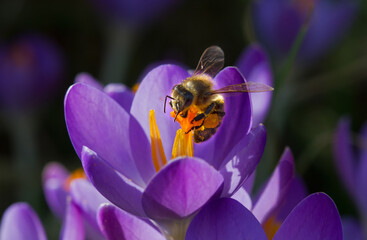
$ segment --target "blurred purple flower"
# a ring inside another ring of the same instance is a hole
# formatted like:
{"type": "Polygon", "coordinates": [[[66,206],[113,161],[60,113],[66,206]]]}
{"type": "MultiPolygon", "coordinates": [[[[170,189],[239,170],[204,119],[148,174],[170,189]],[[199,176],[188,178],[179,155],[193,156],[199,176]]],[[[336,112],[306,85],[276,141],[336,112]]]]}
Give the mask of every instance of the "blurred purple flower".
{"type": "Polygon", "coordinates": [[[63,220],[63,228],[61,232],[61,239],[84,239],[84,231],[89,239],[102,239],[103,234],[98,227],[97,218],[97,211],[101,204],[109,203],[93,186],[89,181],[83,178],[81,173],[77,171],[71,174],[59,163],[49,163],[45,168],[43,172],[43,185],[46,201],[54,214],[63,220]]]}
{"type": "Polygon", "coordinates": [[[5,239],[28,240],[47,240],[46,235],[43,227],[41,222],[37,215],[29,205],[25,203],[14,203],[6,209],[2,217],[0,229],[0,239],[7,240],[5,239]]]}
{"type": "Polygon", "coordinates": [[[4,109],[25,109],[31,107],[49,99],[57,91],[57,87],[61,84],[64,69],[62,52],[55,43],[45,36],[39,35],[25,35],[9,43],[2,43],[0,47],[0,106],[4,109]]]}
{"type": "Polygon", "coordinates": [[[364,237],[363,231],[358,221],[351,217],[342,217],[343,235],[343,240],[363,240],[367,239],[364,237]]]}
{"type": "MultiPolygon", "coordinates": [[[[213,197],[230,197],[253,172],[262,155],[266,137],[265,129],[262,124],[251,130],[251,113],[250,98],[248,93],[226,99],[226,116],[216,134],[208,141],[194,146],[194,157],[181,157],[171,161],[156,173],[153,160],[171,159],[170,153],[179,125],[167,114],[163,113],[164,97],[170,93],[173,86],[189,76],[187,71],[175,65],[162,65],[152,70],[143,80],[133,100],[130,112],[128,112],[104,92],[88,84],[78,83],[70,87],[65,98],[65,115],[68,132],[74,147],[81,160],[87,176],[99,192],[118,207],[138,217],[149,218],[160,224],[168,234],[175,234],[175,228],[178,223],[188,223],[193,215],[213,197]],[[149,110],[154,110],[159,134],[151,132],[150,126],[154,126],[149,110]]],[[[227,67],[214,78],[217,89],[223,86],[244,82],[243,78],[236,68],[227,67]]]]}
{"type": "MultiPolygon", "coordinates": [[[[355,143],[352,139],[352,135],[350,131],[350,118],[343,117],[339,121],[334,138],[333,150],[335,163],[340,177],[349,194],[355,202],[359,211],[358,211],[362,219],[367,219],[367,194],[366,192],[367,186],[367,124],[364,124],[355,143]]],[[[347,217],[343,222],[343,226],[346,240],[353,239],[364,239],[363,236],[365,234],[356,220],[347,217]]]]}
{"type": "Polygon", "coordinates": [[[350,131],[350,120],[346,118],[342,118],[339,122],[334,139],[334,160],[335,160],[337,169],[342,180],[350,195],[356,203],[362,215],[367,216],[367,147],[367,124],[364,125],[358,137],[358,141],[354,145],[353,143],[350,131]]]}
{"type": "Polygon", "coordinates": [[[357,1],[345,0],[334,1],[328,0],[318,0],[308,1],[298,0],[294,1],[288,0],[257,0],[252,7],[252,18],[256,34],[259,40],[274,56],[282,58],[288,54],[294,42],[312,7],[313,10],[308,29],[300,49],[299,58],[308,61],[315,60],[323,55],[335,45],[346,33],[352,24],[357,12],[357,1]]]}
{"type": "Polygon", "coordinates": [[[139,25],[146,24],[153,20],[162,16],[166,12],[167,12],[180,2],[176,0],[152,0],[148,1],[140,0],[108,0],[104,1],[98,0],[91,0],[97,10],[109,17],[115,19],[119,19],[123,21],[129,25],[139,25]]]}
{"type": "MultiPolygon", "coordinates": [[[[257,44],[252,44],[244,51],[237,61],[236,65],[244,76],[247,81],[263,83],[273,87],[273,76],[270,63],[267,54],[261,46],[257,44]]],[[[272,95],[272,91],[268,92],[258,93],[250,93],[251,99],[253,119],[253,125],[257,125],[265,120],[267,114],[271,103],[272,95]]]]}

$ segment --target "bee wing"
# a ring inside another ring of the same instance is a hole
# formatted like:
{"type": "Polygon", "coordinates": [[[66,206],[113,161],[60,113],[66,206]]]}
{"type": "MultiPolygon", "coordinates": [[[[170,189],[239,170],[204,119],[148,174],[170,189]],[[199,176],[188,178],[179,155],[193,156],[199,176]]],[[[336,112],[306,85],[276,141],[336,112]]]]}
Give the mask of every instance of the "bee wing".
{"type": "Polygon", "coordinates": [[[224,53],[222,49],[220,47],[216,46],[211,46],[205,50],[201,56],[195,71],[194,70],[194,75],[206,74],[212,77],[214,77],[222,68],[224,64],[224,53]]]}
{"type": "Polygon", "coordinates": [[[270,86],[262,83],[254,82],[244,82],[246,83],[231,85],[229,85],[225,87],[212,91],[211,94],[227,94],[234,95],[238,93],[248,92],[252,93],[259,92],[273,91],[275,89],[270,86]]]}

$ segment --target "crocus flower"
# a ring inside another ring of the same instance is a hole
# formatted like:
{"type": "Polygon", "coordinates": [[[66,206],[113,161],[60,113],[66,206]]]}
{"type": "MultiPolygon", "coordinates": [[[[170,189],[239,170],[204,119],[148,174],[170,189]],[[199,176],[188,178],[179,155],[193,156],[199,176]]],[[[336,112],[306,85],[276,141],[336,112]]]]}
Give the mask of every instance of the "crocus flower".
{"type": "MultiPolygon", "coordinates": [[[[264,49],[258,44],[252,44],[243,52],[235,64],[247,80],[253,82],[257,82],[273,86],[273,76],[270,64],[269,59],[264,49]]],[[[253,123],[255,126],[260,123],[264,121],[269,109],[271,103],[272,95],[272,91],[268,92],[258,93],[250,93],[251,99],[253,118],[253,123]]]]}
{"type": "MultiPolygon", "coordinates": [[[[159,225],[166,236],[181,237],[191,218],[212,198],[231,196],[252,173],[261,157],[265,143],[265,129],[262,124],[251,129],[251,113],[250,98],[247,93],[226,99],[225,107],[226,115],[216,134],[206,142],[185,148],[183,144],[173,144],[183,138],[174,139],[179,126],[168,113],[163,113],[164,97],[170,94],[173,86],[191,75],[185,70],[175,65],[163,65],[154,69],[143,79],[133,100],[129,113],[102,90],[87,84],[77,83],[70,87],[65,98],[65,119],[71,141],[82,162],[86,175],[99,192],[119,208],[138,217],[149,218],[159,225]]],[[[227,67],[215,76],[214,83],[217,88],[246,81],[235,67],[227,67]]]]}
{"type": "Polygon", "coordinates": [[[61,239],[84,239],[85,233],[88,237],[88,239],[102,239],[103,235],[98,226],[97,219],[97,211],[101,204],[108,203],[110,202],[100,194],[85,177],[83,170],[77,170],[70,174],[60,163],[49,163],[45,168],[43,172],[43,186],[46,200],[50,208],[54,214],[63,220],[63,227],[61,231],[61,239]]]}
{"type": "Polygon", "coordinates": [[[300,49],[299,56],[299,60],[314,60],[323,55],[343,37],[350,27],[357,13],[357,6],[356,1],[344,0],[337,1],[325,0],[304,1],[300,0],[293,1],[289,0],[259,0],[254,2],[252,9],[252,19],[254,26],[255,32],[259,40],[274,56],[282,58],[288,54],[301,28],[305,23],[306,19],[311,15],[307,32],[304,38],[300,49]]]}
{"type": "MultiPolygon", "coordinates": [[[[367,136],[367,125],[365,124],[362,128],[358,136],[358,140],[354,145],[350,131],[350,120],[344,117],[340,119],[335,135],[333,147],[334,158],[338,172],[346,189],[356,204],[360,214],[360,218],[364,220],[367,219],[367,195],[366,191],[367,185],[367,152],[366,148],[367,136]]],[[[352,221],[348,221],[348,225],[351,225],[352,221]]],[[[355,224],[354,229],[359,227],[355,224]]]]}
{"type": "Polygon", "coordinates": [[[56,91],[62,80],[64,66],[63,65],[63,56],[58,46],[51,40],[43,35],[24,35],[9,43],[1,43],[0,48],[0,105],[2,109],[22,110],[36,105],[50,98],[56,91]]]}
{"type": "Polygon", "coordinates": [[[32,240],[47,240],[46,235],[44,229],[40,220],[37,215],[29,205],[25,203],[15,203],[7,208],[2,217],[1,225],[0,230],[0,239],[32,240]]]}

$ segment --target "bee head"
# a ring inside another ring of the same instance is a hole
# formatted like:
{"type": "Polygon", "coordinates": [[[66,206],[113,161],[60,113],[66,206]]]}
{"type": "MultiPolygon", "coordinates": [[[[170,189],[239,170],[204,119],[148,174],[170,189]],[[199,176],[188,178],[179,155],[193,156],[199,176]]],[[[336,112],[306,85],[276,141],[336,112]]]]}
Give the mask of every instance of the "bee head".
{"type": "Polygon", "coordinates": [[[193,94],[182,86],[183,85],[179,84],[174,87],[172,91],[172,95],[173,99],[169,102],[172,108],[176,113],[176,117],[175,120],[177,118],[178,114],[188,109],[191,105],[193,101],[193,94]]]}

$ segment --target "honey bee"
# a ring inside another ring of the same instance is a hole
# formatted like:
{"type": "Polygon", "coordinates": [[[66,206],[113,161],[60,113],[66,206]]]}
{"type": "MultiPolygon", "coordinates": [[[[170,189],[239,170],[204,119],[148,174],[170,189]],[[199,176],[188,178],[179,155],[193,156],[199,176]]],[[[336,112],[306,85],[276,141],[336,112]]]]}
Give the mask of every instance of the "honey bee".
{"type": "Polygon", "coordinates": [[[173,110],[171,114],[175,121],[177,120],[181,125],[182,129],[187,133],[194,130],[194,142],[198,143],[206,141],[212,137],[220,126],[225,115],[225,111],[224,106],[225,102],[222,94],[272,91],[273,88],[265,84],[253,82],[245,82],[241,84],[230,85],[219,89],[213,89],[213,84],[212,80],[215,76],[222,68],[224,64],[224,53],[220,47],[216,46],[211,46],[204,51],[192,76],[185,79],[179,84],[175,85],[172,89],[171,96],[166,95],[164,105],[164,113],[165,111],[167,98],[172,99],[168,102],[173,110]]]}

